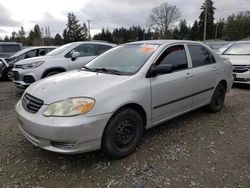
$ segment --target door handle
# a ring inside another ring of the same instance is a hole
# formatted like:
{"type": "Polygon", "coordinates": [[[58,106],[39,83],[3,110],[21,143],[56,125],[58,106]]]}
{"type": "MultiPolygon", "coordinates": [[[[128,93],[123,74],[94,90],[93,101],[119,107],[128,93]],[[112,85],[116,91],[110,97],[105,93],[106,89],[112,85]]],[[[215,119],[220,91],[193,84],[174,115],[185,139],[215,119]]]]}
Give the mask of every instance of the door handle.
{"type": "Polygon", "coordinates": [[[186,74],[185,78],[191,78],[192,76],[193,75],[189,72],[187,73],[186,74]]]}
{"type": "Polygon", "coordinates": [[[214,71],[218,71],[218,68],[217,67],[213,67],[212,71],[213,70],[214,71]]]}

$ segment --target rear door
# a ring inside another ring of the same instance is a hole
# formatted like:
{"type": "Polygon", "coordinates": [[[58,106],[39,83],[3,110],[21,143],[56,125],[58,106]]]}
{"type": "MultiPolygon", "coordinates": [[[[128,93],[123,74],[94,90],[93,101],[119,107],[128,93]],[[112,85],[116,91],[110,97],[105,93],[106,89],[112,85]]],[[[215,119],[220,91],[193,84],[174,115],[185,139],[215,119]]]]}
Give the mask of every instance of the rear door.
{"type": "Polygon", "coordinates": [[[194,107],[200,106],[209,103],[211,99],[213,92],[214,89],[216,85],[218,77],[219,67],[218,63],[216,63],[214,58],[207,48],[206,50],[204,46],[193,44],[188,44],[188,47],[192,62],[192,67],[194,82],[193,106],[194,107]]]}
{"type": "Polygon", "coordinates": [[[184,45],[176,45],[169,47],[164,51],[156,62],[156,66],[160,64],[169,64],[174,66],[173,72],[169,74],[164,74],[151,78],[152,100],[152,116],[154,124],[159,123],[164,120],[179,113],[183,112],[191,108],[192,103],[193,83],[192,71],[189,67],[188,59],[184,45]]]}

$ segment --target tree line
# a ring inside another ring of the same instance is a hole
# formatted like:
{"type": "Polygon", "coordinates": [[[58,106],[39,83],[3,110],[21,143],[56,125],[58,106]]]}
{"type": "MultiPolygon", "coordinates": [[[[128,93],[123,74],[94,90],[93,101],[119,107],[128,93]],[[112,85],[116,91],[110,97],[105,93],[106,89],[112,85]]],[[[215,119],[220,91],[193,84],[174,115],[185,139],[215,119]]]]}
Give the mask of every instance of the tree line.
{"type": "Polygon", "coordinates": [[[163,3],[159,6],[153,8],[146,20],[148,30],[139,26],[132,26],[128,28],[123,27],[119,28],[114,28],[112,31],[108,29],[103,28],[101,32],[91,37],[88,29],[85,23],[81,23],[73,13],[68,13],[66,26],[61,35],[58,33],[53,37],[51,36],[50,27],[43,28],[36,24],[33,29],[28,33],[26,33],[22,26],[19,31],[13,31],[10,37],[6,36],[3,41],[10,41],[21,42],[25,46],[48,45],[60,45],[75,41],[94,40],[101,40],[119,44],[139,40],[162,39],[175,39],[198,40],[203,40],[205,17],[205,12],[207,8],[207,20],[206,39],[237,40],[243,39],[250,36],[250,11],[240,12],[230,15],[225,19],[221,19],[216,22],[214,16],[216,9],[212,0],[205,0],[200,8],[201,12],[198,18],[194,22],[193,24],[188,24],[186,20],[181,18],[181,12],[176,6],[168,3],[163,3]]]}

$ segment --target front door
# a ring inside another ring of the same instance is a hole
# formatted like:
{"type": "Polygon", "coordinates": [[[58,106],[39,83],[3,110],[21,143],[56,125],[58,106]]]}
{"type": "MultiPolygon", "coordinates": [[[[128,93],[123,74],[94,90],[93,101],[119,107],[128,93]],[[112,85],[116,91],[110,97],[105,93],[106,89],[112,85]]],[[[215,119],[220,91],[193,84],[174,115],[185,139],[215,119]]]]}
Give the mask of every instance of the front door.
{"type": "Polygon", "coordinates": [[[173,116],[183,112],[191,108],[192,104],[193,82],[192,72],[189,68],[186,51],[184,45],[176,45],[169,47],[164,51],[156,62],[156,66],[160,64],[169,64],[173,66],[173,72],[168,74],[157,75],[156,77],[151,77],[152,101],[152,114],[153,124],[159,123],[173,116]]]}
{"type": "MultiPolygon", "coordinates": [[[[80,56],[74,59],[70,58],[69,58],[70,64],[69,69],[70,67],[70,70],[78,69],[79,68],[86,64],[90,61],[96,57],[95,54],[94,45],[92,44],[82,44],[71,50],[70,54],[71,54],[74,52],[79,52],[80,54],[80,56]]],[[[68,56],[71,57],[70,55],[68,56]]]]}

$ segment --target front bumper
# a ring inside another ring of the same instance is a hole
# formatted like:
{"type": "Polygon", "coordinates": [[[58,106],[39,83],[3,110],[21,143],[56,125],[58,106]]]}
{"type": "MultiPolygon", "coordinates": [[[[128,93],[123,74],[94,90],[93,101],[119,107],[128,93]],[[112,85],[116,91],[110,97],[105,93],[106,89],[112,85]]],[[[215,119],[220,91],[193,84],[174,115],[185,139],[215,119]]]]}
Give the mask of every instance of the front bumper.
{"type": "Polygon", "coordinates": [[[40,110],[35,114],[30,113],[25,110],[22,106],[21,102],[19,101],[16,106],[17,117],[18,121],[18,125],[22,133],[30,142],[39,147],[47,150],[59,153],[68,154],[74,154],[92,151],[97,150],[101,148],[101,141],[104,129],[106,125],[112,114],[108,114],[90,117],[82,115],[71,117],[44,117],[42,113],[46,106],[42,106],[40,110]]]}
{"type": "Polygon", "coordinates": [[[40,79],[41,75],[38,75],[37,71],[36,70],[36,75],[34,71],[32,73],[31,69],[26,69],[14,68],[12,69],[13,75],[13,81],[16,87],[24,89],[26,88],[34,82],[40,79]]]}
{"type": "Polygon", "coordinates": [[[248,71],[247,71],[243,73],[239,73],[233,72],[234,82],[235,83],[237,83],[250,84],[250,70],[248,71]]]}

